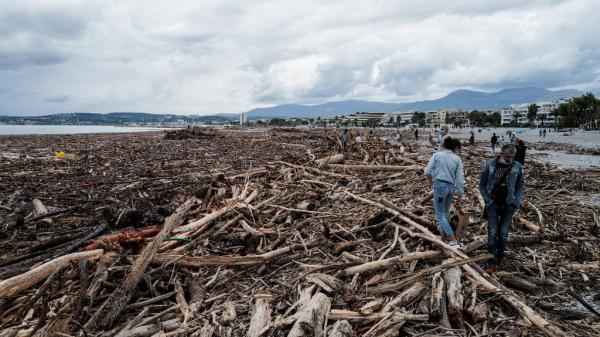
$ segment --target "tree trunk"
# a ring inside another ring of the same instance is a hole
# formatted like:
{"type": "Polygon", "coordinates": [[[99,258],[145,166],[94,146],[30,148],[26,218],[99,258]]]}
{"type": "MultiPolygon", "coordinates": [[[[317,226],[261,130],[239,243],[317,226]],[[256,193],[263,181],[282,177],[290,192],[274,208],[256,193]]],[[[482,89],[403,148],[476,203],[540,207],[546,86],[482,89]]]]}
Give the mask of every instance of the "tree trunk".
{"type": "Polygon", "coordinates": [[[319,159],[315,161],[318,165],[318,166],[322,168],[327,166],[329,164],[335,164],[340,163],[344,161],[344,155],[342,154],[337,154],[330,156],[319,159]]]}
{"type": "Polygon", "coordinates": [[[382,310],[382,312],[388,312],[392,311],[398,307],[402,307],[406,306],[424,295],[428,288],[421,282],[419,282],[414,284],[410,287],[401,293],[392,300],[386,304],[382,310]]]}
{"type": "Polygon", "coordinates": [[[0,297],[5,297],[14,296],[42,281],[54,273],[54,271],[62,265],[82,259],[93,258],[99,256],[105,252],[101,249],[84,252],[80,252],[69,254],[56,258],[41,265],[23,274],[18,275],[8,279],[0,281],[0,297]]]}
{"type": "Polygon", "coordinates": [[[356,266],[348,268],[344,270],[344,274],[349,275],[371,271],[376,270],[388,268],[395,265],[400,263],[407,262],[415,260],[426,259],[438,258],[442,256],[442,253],[439,251],[425,251],[423,252],[414,252],[401,255],[394,257],[376,261],[369,262],[356,266]]]}
{"type": "Polygon", "coordinates": [[[330,299],[325,295],[321,293],[316,293],[308,303],[300,309],[295,315],[296,321],[287,336],[290,337],[299,337],[308,335],[319,336],[322,334],[323,326],[327,312],[328,314],[331,304],[330,299]]]}
{"type": "Polygon", "coordinates": [[[462,328],[464,323],[463,322],[463,314],[462,316],[463,304],[462,287],[461,278],[462,274],[461,270],[457,266],[452,268],[448,269],[444,272],[444,279],[446,284],[447,292],[447,304],[449,317],[451,322],[454,326],[462,328]]]}
{"type": "Polygon", "coordinates": [[[267,299],[263,298],[257,298],[255,302],[254,312],[251,319],[249,327],[247,333],[247,337],[258,337],[260,333],[265,327],[269,325],[271,318],[271,308],[269,303],[267,299]]]}
{"type": "Polygon", "coordinates": [[[333,325],[331,330],[328,335],[328,337],[349,337],[354,336],[354,333],[352,327],[347,320],[339,320],[341,321],[336,321],[333,325]]]}

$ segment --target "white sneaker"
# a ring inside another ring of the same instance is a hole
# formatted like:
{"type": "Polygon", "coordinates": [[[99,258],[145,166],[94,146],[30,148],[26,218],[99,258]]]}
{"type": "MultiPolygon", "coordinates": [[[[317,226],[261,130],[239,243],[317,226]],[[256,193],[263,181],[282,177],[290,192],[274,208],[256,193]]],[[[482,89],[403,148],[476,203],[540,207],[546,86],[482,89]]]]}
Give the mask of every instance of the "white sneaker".
{"type": "Polygon", "coordinates": [[[463,244],[458,241],[450,241],[449,244],[450,247],[454,249],[462,249],[464,247],[463,244]]]}

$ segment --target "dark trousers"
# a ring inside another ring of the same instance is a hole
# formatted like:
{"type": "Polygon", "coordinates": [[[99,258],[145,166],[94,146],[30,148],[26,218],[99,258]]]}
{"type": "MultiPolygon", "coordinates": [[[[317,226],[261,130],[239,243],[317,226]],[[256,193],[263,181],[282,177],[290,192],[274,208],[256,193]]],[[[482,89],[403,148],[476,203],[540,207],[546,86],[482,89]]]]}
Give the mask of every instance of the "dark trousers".
{"type": "Polygon", "coordinates": [[[490,261],[491,264],[496,265],[500,260],[504,258],[509,229],[512,222],[516,207],[513,205],[493,203],[487,207],[486,215],[488,226],[488,241],[487,245],[489,253],[493,255],[492,259],[490,261]]]}

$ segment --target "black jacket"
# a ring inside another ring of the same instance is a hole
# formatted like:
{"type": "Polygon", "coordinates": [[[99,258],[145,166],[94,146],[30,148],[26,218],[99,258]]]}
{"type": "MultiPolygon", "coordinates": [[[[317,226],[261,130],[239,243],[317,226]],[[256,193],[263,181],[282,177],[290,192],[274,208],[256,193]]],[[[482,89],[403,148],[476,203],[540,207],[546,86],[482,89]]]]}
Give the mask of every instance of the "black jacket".
{"type": "Polygon", "coordinates": [[[524,165],[525,158],[526,146],[519,144],[517,144],[516,149],[515,157],[515,161],[516,161],[522,164],[520,165],[524,165]]]}

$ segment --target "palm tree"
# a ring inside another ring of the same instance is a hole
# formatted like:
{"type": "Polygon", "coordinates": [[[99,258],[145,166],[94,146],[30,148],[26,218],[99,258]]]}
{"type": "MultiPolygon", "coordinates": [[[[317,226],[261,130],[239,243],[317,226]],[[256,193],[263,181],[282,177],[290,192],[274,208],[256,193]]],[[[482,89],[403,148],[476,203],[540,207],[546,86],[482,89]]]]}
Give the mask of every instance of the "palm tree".
{"type": "Polygon", "coordinates": [[[539,107],[534,103],[528,107],[527,119],[528,118],[530,124],[534,123],[533,122],[536,118],[539,107]]]}
{"type": "Polygon", "coordinates": [[[513,116],[512,123],[511,121],[512,126],[518,126],[518,122],[519,112],[514,110],[512,118],[513,116]]]}

